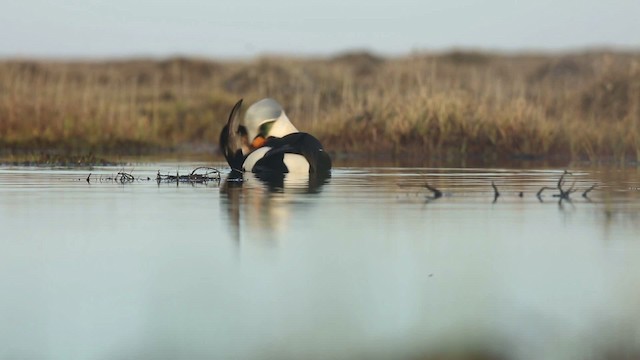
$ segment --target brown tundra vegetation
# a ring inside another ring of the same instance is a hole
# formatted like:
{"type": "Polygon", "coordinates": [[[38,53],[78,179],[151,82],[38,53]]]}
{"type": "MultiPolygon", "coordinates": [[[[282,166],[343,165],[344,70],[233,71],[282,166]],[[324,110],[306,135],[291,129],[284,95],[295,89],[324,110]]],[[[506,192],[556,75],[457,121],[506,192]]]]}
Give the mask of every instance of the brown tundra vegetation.
{"type": "Polygon", "coordinates": [[[361,51],[325,58],[265,57],[244,61],[219,61],[191,58],[78,61],[13,59],[0,61],[0,155],[26,154],[39,152],[143,155],[162,151],[214,153],[216,149],[218,135],[233,104],[241,97],[248,103],[264,97],[273,97],[282,103],[293,122],[302,130],[315,134],[332,154],[365,156],[408,157],[418,159],[554,159],[636,162],[640,159],[640,53],[598,51],[562,54],[505,54],[454,51],[443,53],[417,53],[401,57],[385,58],[361,51]]]}

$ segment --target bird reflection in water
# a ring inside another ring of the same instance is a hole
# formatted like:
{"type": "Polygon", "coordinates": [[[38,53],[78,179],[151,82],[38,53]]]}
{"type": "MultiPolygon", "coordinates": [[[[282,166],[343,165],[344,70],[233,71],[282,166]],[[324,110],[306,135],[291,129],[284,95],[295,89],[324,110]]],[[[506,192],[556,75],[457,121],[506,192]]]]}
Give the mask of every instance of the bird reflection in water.
{"type": "Polygon", "coordinates": [[[324,185],[330,181],[330,173],[323,176],[315,176],[307,174],[284,173],[264,173],[256,174],[231,171],[221,186],[221,201],[226,210],[231,233],[235,241],[254,240],[262,241],[262,239],[276,241],[280,235],[288,228],[289,222],[294,215],[304,211],[307,206],[312,206],[313,202],[301,202],[296,200],[321,192],[324,185]]]}

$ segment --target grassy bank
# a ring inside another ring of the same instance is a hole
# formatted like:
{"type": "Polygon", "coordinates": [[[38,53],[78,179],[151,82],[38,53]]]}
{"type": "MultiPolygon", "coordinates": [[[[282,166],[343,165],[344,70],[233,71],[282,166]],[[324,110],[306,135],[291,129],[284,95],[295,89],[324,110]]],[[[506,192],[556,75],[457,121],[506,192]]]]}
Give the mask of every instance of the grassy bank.
{"type": "Polygon", "coordinates": [[[354,53],[323,59],[304,59],[267,57],[244,62],[220,62],[207,60],[176,58],[164,60],[72,61],[0,60],[0,148],[3,153],[54,151],[62,153],[135,154],[165,151],[214,152],[218,135],[234,102],[241,97],[248,103],[266,96],[277,98],[300,130],[313,132],[332,153],[391,155],[424,158],[453,158],[478,157],[486,159],[530,158],[611,159],[618,161],[638,161],[640,157],[640,53],[616,53],[596,52],[562,55],[504,55],[462,52],[419,54],[397,58],[383,58],[364,53],[354,53]]]}

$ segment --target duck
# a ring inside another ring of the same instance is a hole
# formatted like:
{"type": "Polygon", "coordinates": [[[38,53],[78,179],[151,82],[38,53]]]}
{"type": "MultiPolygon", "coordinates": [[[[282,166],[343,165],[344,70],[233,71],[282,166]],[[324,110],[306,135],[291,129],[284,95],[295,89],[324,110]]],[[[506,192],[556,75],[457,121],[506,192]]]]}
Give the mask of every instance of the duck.
{"type": "Polygon", "coordinates": [[[227,123],[221,131],[219,142],[220,149],[232,170],[237,172],[284,174],[289,173],[319,175],[327,175],[331,169],[331,159],[318,139],[308,133],[299,131],[288,118],[283,108],[275,99],[265,98],[254,103],[247,109],[242,124],[238,121],[243,99],[239,100],[231,110],[227,123]]]}

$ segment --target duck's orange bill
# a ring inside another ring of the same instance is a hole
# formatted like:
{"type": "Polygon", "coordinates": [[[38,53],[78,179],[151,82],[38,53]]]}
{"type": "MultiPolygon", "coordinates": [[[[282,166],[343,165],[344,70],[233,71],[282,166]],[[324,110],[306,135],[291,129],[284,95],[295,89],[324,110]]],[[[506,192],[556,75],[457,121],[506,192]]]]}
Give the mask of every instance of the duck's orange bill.
{"type": "Polygon", "coordinates": [[[256,149],[262,147],[266,143],[266,139],[265,138],[261,136],[257,136],[252,142],[251,144],[252,148],[256,149]]]}

